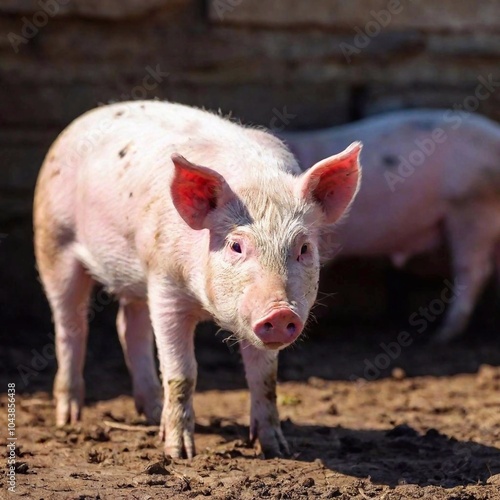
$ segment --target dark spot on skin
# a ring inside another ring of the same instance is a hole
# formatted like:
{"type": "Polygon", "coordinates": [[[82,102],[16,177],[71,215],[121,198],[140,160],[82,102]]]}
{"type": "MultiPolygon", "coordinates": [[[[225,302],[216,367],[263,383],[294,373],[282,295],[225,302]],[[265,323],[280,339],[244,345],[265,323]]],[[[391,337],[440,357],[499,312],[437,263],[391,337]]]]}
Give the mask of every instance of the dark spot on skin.
{"type": "MultiPolygon", "coordinates": [[[[194,432],[194,414],[192,406],[192,401],[195,385],[194,379],[174,379],[168,380],[168,405],[166,402],[165,412],[166,422],[168,422],[169,439],[174,442],[177,441],[178,445],[181,449],[175,450],[176,454],[180,452],[182,456],[186,457],[188,452],[185,448],[186,442],[183,443],[183,436],[186,432],[190,434],[194,432]]],[[[191,452],[195,453],[194,446],[191,452]]],[[[165,439],[165,434],[160,438],[165,439]]]]}
{"type": "Polygon", "coordinates": [[[56,156],[55,155],[51,155],[49,158],[49,161],[52,162],[56,159],[56,156]]]}
{"type": "Polygon", "coordinates": [[[392,168],[397,166],[399,162],[396,156],[389,154],[382,156],[382,161],[385,167],[392,168]]]}
{"type": "Polygon", "coordinates": [[[141,110],[142,109],[145,109],[145,105],[140,105],[141,110]]]}
{"type": "Polygon", "coordinates": [[[265,399],[272,403],[276,404],[276,375],[272,373],[264,382],[264,388],[265,392],[264,395],[265,399]]]}
{"type": "Polygon", "coordinates": [[[173,379],[168,381],[169,393],[169,403],[174,404],[183,405],[188,403],[193,395],[195,384],[193,380],[189,379],[173,379]]]}
{"type": "Polygon", "coordinates": [[[433,120],[419,120],[414,123],[414,127],[418,130],[427,131],[431,131],[435,128],[436,124],[433,120]]]}
{"type": "Polygon", "coordinates": [[[154,198],[148,202],[148,203],[144,208],[144,213],[148,213],[151,209],[154,204],[158,201],[158,198],[154,197],[156,198],[154,198]]]}
{"type": "Polygon", "coordinates": [[[120,158],[122,158],[126,155],[128,147],[128,145],[126,146],[121,150],[120,150],[118,154],[120,158]]]}
{"type": "Polygon", "coordinates": [[[58,170],[55,170],[52,172],[50,177],[52,178],[57,176],[60,175],[60,169],[56,169],[58,170]]]}
{"type": "Polygon", "coordinates": [[[133,197],[133,192],[130,192],[129,194],[129,198],[133,197]]]}
{"type": "Polygon", "coordinates": [[[119,111],[117,112],[116,112],[114,116],[117,117],[122,116],[124,112],[123,111],[119,111]]]}

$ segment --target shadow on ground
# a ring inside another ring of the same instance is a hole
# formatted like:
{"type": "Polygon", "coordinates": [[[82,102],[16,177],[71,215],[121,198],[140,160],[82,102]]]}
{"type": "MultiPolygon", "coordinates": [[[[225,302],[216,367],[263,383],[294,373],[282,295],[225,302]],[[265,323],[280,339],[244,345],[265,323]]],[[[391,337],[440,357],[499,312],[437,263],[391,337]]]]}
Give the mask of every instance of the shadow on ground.
{"type": "MultiPolygon", "coordinates": [[[[373,483],[387,485],[393,487],[400,484],[413,484],[421,486],[439,486],[447,488],[484,483],[493,475],[500,473],[500,449],[470,441],[460,441],[452,437],[447,436],[432,428],[422,434],[408,425],[398,425],[387,431],[350,429],[339,426],[333,427],[317,425],[297,425],[286,419],[282,424],[282,428],[292,448],[293,460],[308,462],[320,462],[329,469],[350,476],[365,478],[369,477],[373,483]]],[[[236,424],[229,424],[222,427],[205,426],[197,425],[196,432],[210,434],[217,433],[229,442],[247,435],[249,428],[236,424]]],[[[231,458],[243,456],[237,447],[227,452],[231,458]]]]}

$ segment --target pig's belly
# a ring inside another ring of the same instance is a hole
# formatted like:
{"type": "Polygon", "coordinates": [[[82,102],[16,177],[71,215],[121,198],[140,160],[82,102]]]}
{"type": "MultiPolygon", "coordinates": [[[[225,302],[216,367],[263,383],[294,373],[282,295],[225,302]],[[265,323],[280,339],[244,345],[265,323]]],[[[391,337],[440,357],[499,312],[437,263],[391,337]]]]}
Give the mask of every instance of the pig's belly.
{"type": "Polygon", "coordinates": [[[102,245],[79,243],[75,243],[75,253],[80,262],[82,263],[89,273],[97,282],[103,285],[108,292],[120,297],[134,300],[138,299],[143,301],[147,296],[147,289],[145,272],[138,257],[133,253],[131,243],[115,241],[110,245],[102,245]]]}

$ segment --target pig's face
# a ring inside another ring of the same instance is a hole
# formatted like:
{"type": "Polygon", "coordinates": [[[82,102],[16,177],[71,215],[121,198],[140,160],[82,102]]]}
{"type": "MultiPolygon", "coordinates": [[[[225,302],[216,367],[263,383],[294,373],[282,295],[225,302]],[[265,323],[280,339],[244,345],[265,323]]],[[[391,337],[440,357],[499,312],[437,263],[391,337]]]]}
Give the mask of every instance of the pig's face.
{"type": "Polygon", "coordinates": [[[318,247],[319,227],[318,220],[322,220],[321,211],[315,204],[307,203],[295,196],[292,182],[287,186],[280,183],[278,189],[274,186],[248,188],[237,198],[212,215],[210,225],[210,251],[206,281],[206,290],[211,312],[222,327],[262,348],[282,348],[296,340],[301,333],[317,294],[319,275],[319,258],[318,247]]]}
{"type": "Polygon", "coordinates": [[[317,295],[320,265],[319,240],[324,226],[335,222],[345,211],[358,189],[359,177],[358,157],[360,145],[353,145],[342,154],[323,160],[298,178],[280,171],[276,176],[258,180],[235,194],[221,176],[212,170],[192,165],[180,156],[173,156],[176,173],[171,188],[174,204],[182,217],[194,229],[208,229],[210,241],[205,284],[206,307],[220,326],[260,348],[267,349],[281,349],[293,343],[301,334],[317,295]]]}

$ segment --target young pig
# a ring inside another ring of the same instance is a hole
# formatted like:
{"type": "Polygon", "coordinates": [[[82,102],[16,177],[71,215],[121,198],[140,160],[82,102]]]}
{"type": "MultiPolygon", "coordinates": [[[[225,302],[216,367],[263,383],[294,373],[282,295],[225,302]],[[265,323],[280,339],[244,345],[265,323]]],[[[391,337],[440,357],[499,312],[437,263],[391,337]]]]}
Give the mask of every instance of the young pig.
{"type": "Polygon", "coordinates": [[[340,255],[350,256],[387,255],[399,266],[413,255],[434,249],[444,241],[449,244],[458,293],[448,309],[443,325],[435,338],[440,341],[447,341],[464,332],[479,295],[492,271],[495,261],[500,272],[500,126],[482,116],[448,110],[407,110],[374,117],[344,126],[310,132],[282,134],[286,141],[301,163],[303,167],[344,147],[355,137],[364,143],[363,185],[346,221],[337,232],[337,242],[341,248],[340,255]]]}
{"type": "Polygon", "coordinates": [[[192,402],[197,372],[193,336],[197,323],[211,318],[239,339],[251,396],[251,440],[258,439],[266,456],[279,455],[289,449],[280,429],[275,393],[278,351],[294,342],[301,333],[317,294],[321,240],[346,210],[357,191],[360,177],[358,158],[361,146],[357,142],[341,153],[322,160],[302,175],[290,151],[277,139],[261,130],[249,129],[210,113],[177,104],[154,102],[128,102],[101,107],[78,118],[58,138],[47,155],[37,183],[34,210],[35,247],[39,271],[55,322],[58,369],[54,386],[57,425],[79,420],[84,396],[83,368],[87,333],[88,302],[92,287],[98,281],[119,298],[118,332],[132,378],[136,408],[154,422],[162,405],[160,385],[154,368],[152,332],[156,340],[164,389],[164,404],[160,422],[160,437],[165,440],[164,452],[174,457],[194,455],[194,419],[192,402]]]}

